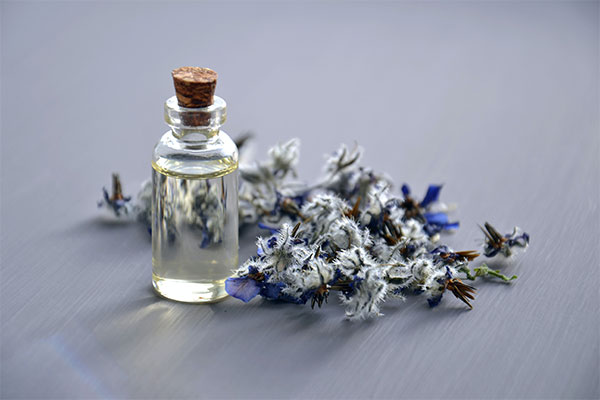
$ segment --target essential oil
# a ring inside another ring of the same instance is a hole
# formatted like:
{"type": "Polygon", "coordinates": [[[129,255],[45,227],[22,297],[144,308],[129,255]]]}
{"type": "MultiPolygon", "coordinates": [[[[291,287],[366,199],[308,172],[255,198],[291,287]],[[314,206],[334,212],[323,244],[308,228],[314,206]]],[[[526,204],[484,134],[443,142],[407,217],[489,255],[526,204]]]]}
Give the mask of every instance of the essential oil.
{"type": "Polygon", "coordinates": [[[224,100],[214,95],[217,75],[214,71],[204,68],[184,67],[172,71],[177,95],[168,99],[165,104],[165,119],[171,130],[165,133],[154,149],[152,165],[153,194],[152,215],[153,286],[160,295],[170,299],[186,302],[213,302],[226,297],[224,281],[238,265],[238,206],[237,183],[238,154],[237,147],[227,134],[220,129],[226,118],[226,105],[224,100]]]}

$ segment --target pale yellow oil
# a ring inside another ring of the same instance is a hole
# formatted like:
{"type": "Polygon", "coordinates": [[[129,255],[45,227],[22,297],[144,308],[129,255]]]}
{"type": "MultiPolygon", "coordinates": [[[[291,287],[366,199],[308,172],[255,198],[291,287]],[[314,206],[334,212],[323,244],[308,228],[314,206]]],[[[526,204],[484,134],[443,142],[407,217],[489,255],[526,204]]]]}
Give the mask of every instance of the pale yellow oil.
{"type": "Polygon", "coordinates": [[[152,219],[153,287],[163,297],[179,301],[199,303],[217,301],[227,296],[224,286],[227,278],[238,265],[238,218],[237,195],[237,161],[235,165],[225,166],[216,173],[212,172],[204,175],[172,173],[172,169],[165,169],[153,162],[153,188],[154,203],[152,219]]]}

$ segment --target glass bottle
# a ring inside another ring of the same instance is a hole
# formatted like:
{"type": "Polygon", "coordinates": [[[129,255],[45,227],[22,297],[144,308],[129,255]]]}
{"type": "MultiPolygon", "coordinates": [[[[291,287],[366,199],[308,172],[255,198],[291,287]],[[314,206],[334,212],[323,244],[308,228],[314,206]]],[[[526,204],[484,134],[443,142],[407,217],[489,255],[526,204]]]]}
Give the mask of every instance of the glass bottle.
{"type": "Polygon", "coordinates": [[[155,147],[152,162],[153,172],[152,235],[153,269],[152,280],[154,289],[163,297],[184,302],[214,302],[227,296],[224,286],[225,280],[238,265],[238,180],[237,176],[238,152],[236,145],[227,134],[219,129],[226,119],[226,104],[224,100],[210,94],[211,104],[201,107],[182,107],[178,96],[171,97],[165,103],[165,120],[171,129],[165,133],[155,147]]]}

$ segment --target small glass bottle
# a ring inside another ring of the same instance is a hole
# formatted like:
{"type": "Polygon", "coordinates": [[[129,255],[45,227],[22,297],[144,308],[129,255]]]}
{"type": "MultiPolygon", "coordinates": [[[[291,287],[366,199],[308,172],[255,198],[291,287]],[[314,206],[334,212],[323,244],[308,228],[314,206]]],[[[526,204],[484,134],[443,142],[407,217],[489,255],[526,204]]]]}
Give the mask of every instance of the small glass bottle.
{"type": "Polygon", "coordinates": [[[165,120],[171,129],[165,133],[155,147],[152,162],[153,172],[152,235],[153,269],[152,280],[154,289],[163,297],[184,302],[212,302],[227,297],[224,286],[225,280],[238,265],[238,151],[236,145],[227,134],[219,129],[226,119],[226,104],[224,100],[214,95],[217,73],[206,68],[184,67],[172,71],[177,96],[170,97],[165,104],[165,120]]]}

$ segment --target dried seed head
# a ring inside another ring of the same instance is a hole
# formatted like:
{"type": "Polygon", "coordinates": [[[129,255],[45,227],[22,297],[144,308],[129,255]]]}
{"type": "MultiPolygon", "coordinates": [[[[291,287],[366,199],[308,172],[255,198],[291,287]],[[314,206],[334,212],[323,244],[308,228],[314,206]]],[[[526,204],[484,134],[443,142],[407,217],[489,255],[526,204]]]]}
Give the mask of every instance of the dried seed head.
{"type": "Polygon", "coordinates": [[[124,198],[122,190],[122,187],[119,175],[117,173],[113,173],[112,176],[112,195],[111,199],[112,201],[119,200],[123,200],[124,198]]]}
{"type": "Polygon", "coordinates": [[[445,288],[451,291],[456,297],[462,301],[471,309],[473,308],[468,299],[475,300],[473,295],[476,291],[475,288],[469,285],[463,283],[460,279],[454,278],[447,280],[445,284],[445,288]]]}

